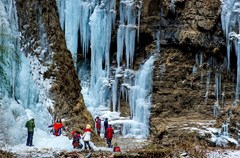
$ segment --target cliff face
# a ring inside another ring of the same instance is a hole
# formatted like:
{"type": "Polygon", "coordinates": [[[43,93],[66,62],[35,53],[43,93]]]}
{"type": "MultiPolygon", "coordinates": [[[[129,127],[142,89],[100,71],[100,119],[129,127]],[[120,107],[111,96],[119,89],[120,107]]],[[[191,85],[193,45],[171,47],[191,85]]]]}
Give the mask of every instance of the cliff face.
{"type": "MultiPolygon", "coordinates": [[[[235,72],[227,73],[224,64],[224,58],[226,53],[225,38],[221,29],[220,12],[220,1],[216,0],[204,1],[190,0],[192,1],[182,0],[177,0],[172,5],[170,0],[165,0],[161,1],[155,0],[148,1],[144,0],[144,4],[141,25],[141,35],[145,37],[146,44],[141,50],[145,53],[156,51],[156,33],[160,30],[160,39],[161,49],[159,57],[155,63],[153,83],[153,105],[151,109],[151,116],[150,120],[151,132],[151,137],[154,142],[164,147],[169,147],[176,143],[181,143],[184,139],[189,137],[189,131],[185,128],[194,127],[202,128],[196,121],[205,125],[209,122],[216,119],[213,115],[213,108],[217,98],[215,94],[216,80],[216,76],[221,75],[221,84],[219,88],[219,111],[224,114],[226,110],[226,106],[231,104],[234,100],[235,91],[234,88],[236,82],[233,78],[235,72]],[[224,91],[224,97],[222,94],[224,91]]],[[[215,126],[219,126],[224,120],[223,117],[215,126]]],[[[194,137],[191,141],[199,141],[199,139],[195,139],[196,133],[194,137]]]]}
{"type": "Polygon", "coordinates": [[[202,0],[202,1],[193,0],[189,1],[185,0],[177,0],[172,5],[171,1],[167,0],[160,1],[156,0],[149,1],[145,0],[143,2],[144,5],[142,19],[143,17],[141,32],[145,32],[152,33],[158,29],[161,30],[161,45],[164,46],[175,45],[184,47],[188,46],[196,49],[197,50],[206,50],[209,52],[214,52],[218,49],[225,47],[225,43],[223,35],[221,29],[220,16],[220,11],[221,7],[220,5],[220,1],[216,0],[206,1],[202,0]]]}
{"type": "Polygon", "coordinates": [[[93,121],[83,102],[83,98],[80,92],[81,88],[71,55],[71,53],[67,50],[65,41],[64,34],[60,27],[57,9],[56,5],[56,1],[45,1],[37,0],[31,1],[17,0],[17,10],[19,21],[19,27],[22,37],[21,44],[24,50],[23,51],[29,55],[37,57],[41,64],[48,67],[48,70],[43,74],[44,78],[53,78],[53,83],[50,92],[49,97],[54,101],[54,105],[55,109],[54,113],[56,117],[65,118],[65,125],[71,128],[79,128],[83,130],[86,124],[93,124],[93,121]],[[45,49],[46,46],[47,52],[43,53],[44,52],[39,53],[34,50],[38,49],[45,49]]]}

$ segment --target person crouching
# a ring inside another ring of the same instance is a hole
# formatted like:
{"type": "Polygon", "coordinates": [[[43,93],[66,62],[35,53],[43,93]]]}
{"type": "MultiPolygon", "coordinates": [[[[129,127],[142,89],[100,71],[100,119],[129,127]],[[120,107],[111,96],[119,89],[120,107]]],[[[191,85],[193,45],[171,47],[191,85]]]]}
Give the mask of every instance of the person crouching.
{"type": "Polygon", "coordinates": [[[74,130],[73,132],[72,130],[72,134],[73,142],[72,141],[73,148],[81,149],[83,145],[80,143],[81,136],[79,131],[78,130],[74,130]]]}

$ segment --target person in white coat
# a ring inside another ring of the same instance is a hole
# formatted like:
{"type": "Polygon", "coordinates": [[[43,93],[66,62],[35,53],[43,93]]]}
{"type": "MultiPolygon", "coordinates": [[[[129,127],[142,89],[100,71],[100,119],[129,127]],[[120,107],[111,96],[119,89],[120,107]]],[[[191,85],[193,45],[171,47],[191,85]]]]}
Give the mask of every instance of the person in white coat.
{"type": "Polygon", "coordinates": [[[84,129],[84,133],[82,137],[82,138],[84,142],[84,147],[86,151],[87,149],[87,145],[89,148],[90,151],[92,149],[89,142],[90,142],[91,138],[91,136],[92,130],[90,128],[92,127],[88,124],[86,127],[85,131],[84,129]]]}

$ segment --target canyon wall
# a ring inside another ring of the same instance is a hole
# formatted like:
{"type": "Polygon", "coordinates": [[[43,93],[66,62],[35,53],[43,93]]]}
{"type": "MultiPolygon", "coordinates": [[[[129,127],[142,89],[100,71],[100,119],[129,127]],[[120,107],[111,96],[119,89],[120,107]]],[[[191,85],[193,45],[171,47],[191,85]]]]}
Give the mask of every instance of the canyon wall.
{"type": "Polygon", "coordinates": [[[53,81],[49,96],[54,102],[54,112],[51,108],[49,110],[51,114],[52,112],[54,117],[64,118],[65,120],[64,124],[68,127],[70,132],[73,129],[85,129],[86,124],[90,124],[94,125],[93,120],[90,114],[85,107],[81,93],[80,82],[74,67],[74,65],[70,51],[67,49],[64,34],[61,29],[59,19],[56,3],[56,1],[45,1],[37,0],[31,1],[17,0],[17,11],[19,20],[19,29],[21,33],[21,46],[28,57],[29,55],[37,57],[40,62],[43,66],[45,66],[49,69],[43,74],[44,78],[52,78],[53,81]],[[42,47],[47,47],[47,52],[43,53],[44,52],[38,53],[35,49],[45,49],[42,47]]]}

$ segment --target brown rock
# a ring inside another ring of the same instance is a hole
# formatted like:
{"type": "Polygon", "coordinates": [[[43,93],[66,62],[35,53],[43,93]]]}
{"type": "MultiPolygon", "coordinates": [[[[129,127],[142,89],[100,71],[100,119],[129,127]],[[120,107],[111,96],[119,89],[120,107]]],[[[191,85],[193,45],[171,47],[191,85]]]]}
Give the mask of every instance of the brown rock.
{"type": "Polygon", "coordinates": [[[58,13],[56,5],[56,1],[46,1],[34,0],[30,1],[18,0],[16,3],[19,22],[19,29],[24,37],[21,42],[22,45],[24,45],[30,41],[36,41],[34,44],[34,48],[30,45],[31,46],[25,48],[24,52],[33,56],[37,56],[40,55],[31,50],[39,47],[43,47],[40,42],[39,30],[44,31],[43,38],[50,44],[46,46],[49,50],[46,54],[46,58],[41,61],[43,65],[48,63],[46,59],[50,60],[52,60],[47,70],[43,76],[46,78],[50,78],[53,77],[53,85],[50,91],[49,95],[54,102],[55,114],[58,117],[67,119],[65,123],[71,128],[68,128],[69,132],[71,131],[74,126],[72,124],[77,125],[85,123],[85,124],[78,127],[82,130],[84,130],[86,124],[90,124],[94,125],[93,119],[87,110],[84,104],[82,95],[80,93],[81,89],[80,86],[80,82],[77,75],[70,52],[67,50],[66,45],[64,34],[60,27],[60,25],[58,17],[58,13]],[[39,22],[42,22],[43,26],[39,26],[39,22]],[[51,55],[52,52],[54,52],[52,56],[51,55]]]}

